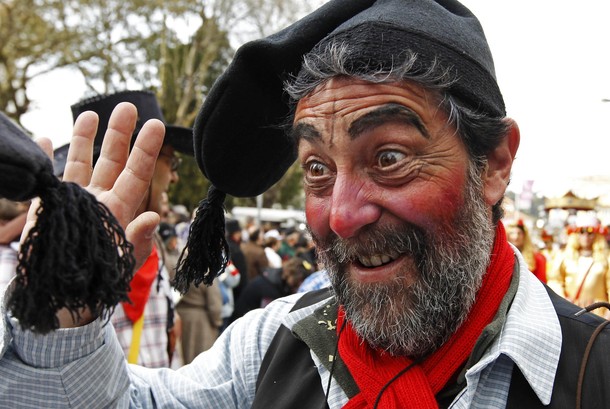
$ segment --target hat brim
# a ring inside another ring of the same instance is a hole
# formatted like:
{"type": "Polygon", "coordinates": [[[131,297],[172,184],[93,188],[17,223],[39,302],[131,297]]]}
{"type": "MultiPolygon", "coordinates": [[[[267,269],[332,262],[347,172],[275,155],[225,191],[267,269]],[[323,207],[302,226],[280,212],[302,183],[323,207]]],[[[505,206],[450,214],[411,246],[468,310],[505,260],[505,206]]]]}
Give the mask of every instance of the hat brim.
{"type": "Polygon", "coordinates": [[[169,145],[179,152],[190,156],[194,156],[193,133],[193,129],[179,126],[170,125],[166,125],[166,133],[164,143],[169,145]]]}

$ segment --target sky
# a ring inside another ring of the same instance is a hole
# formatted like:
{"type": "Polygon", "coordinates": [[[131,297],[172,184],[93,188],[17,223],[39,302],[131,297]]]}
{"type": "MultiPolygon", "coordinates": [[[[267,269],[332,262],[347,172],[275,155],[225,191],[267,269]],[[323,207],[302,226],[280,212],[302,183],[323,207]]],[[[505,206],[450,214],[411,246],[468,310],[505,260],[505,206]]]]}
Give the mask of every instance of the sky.
{"type": "MultiPolygon", "coordinates": [[[[461,0],[481,21],[494,57],[498,82],[506,103],[508,115],[518,123],[521,134],[521,142],[514,165],[509,189],[519,193],[528,181],[533,181],[533,191],[546,196],[561,196],[570,189],[584,197],[610,196],[610,100],[610,80],[610,25],[607,20],[610,15],[610,0],[582,0],[578,2],[562,0],[461,0]]],[[[68,142],[71,134],[72,119],[70,106],[82,98],[85,91],[84,81],[78,72],[64,69],[55,71],[33,81],[27,93],[34,102],[33,110],[22,117],[23,125],[37,137],[50,137],[56,147],[68,142]]]]}

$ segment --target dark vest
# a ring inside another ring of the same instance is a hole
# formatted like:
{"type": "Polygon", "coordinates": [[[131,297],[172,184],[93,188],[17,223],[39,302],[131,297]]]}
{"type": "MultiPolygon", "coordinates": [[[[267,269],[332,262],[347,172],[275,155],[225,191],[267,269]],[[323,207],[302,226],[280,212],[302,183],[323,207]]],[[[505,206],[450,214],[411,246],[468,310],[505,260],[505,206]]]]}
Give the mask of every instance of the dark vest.
{"type": "MultiPolygon", "coordinates": [[[[295,409],[302,408],[307,409],[328,408],[325,396],[326,388],[322,388],[318,371],[311,358],[309,347],[297,338],[286,327],[281,326],[264,357],[257,381],[255,398],[252,409],[295,409]]],[[[593,332],[604,320],[590,313],[576,317],[574,314],[581,309],[568,302],[547,288],[550,297],[558,316],[562,330],[563,342],[550,405],[543,406],[515,364],[506,408],[513,409],[528,409],[532,408],[571,409],[577,408],[576,401],[578,378],[585,350],[593,332]]],[[[610,324],[600,332],[591,348],[582,385],[581,409],[610,408],[610,324]]],[[[322,290],[305,294],[294,306],[294,310],[314,304],[328,297],[328,290],[322,290]]]]}

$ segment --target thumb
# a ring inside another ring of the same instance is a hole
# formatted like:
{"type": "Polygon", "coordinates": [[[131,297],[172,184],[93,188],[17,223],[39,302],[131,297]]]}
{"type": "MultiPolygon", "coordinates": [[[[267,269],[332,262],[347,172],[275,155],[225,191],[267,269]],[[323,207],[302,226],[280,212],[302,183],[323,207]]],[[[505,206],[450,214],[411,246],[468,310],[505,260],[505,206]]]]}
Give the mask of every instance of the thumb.
{"type": "Polygon", "coordinates": [[[136,260],[135,271],[139,269],[150,255],[153,244],[154,234],[160,221],[160,217],[157,213],[149,211],[141,214],[130,223],[128,225],[125,231],[126,237],[134,246],[134,256],[136,260]]]}

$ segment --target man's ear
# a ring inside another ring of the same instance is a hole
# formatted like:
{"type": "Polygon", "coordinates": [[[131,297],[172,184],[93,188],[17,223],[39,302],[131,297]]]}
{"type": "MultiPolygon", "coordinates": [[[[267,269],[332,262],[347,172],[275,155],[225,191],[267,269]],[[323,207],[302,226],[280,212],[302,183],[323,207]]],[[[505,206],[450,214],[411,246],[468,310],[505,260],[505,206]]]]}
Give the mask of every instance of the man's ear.
{"type": "Polygon", "coordinates": [[[484,196],[487,204],[491,206],[495,204],[504,196],[510,177],[513,162],[520,143],[520,132],[517,123],[513,120],[509,118],[504,118],[508,126],[508,130],[499,145],[487,155],[488,164],[483,176],[484,186],[484,196]]]}

